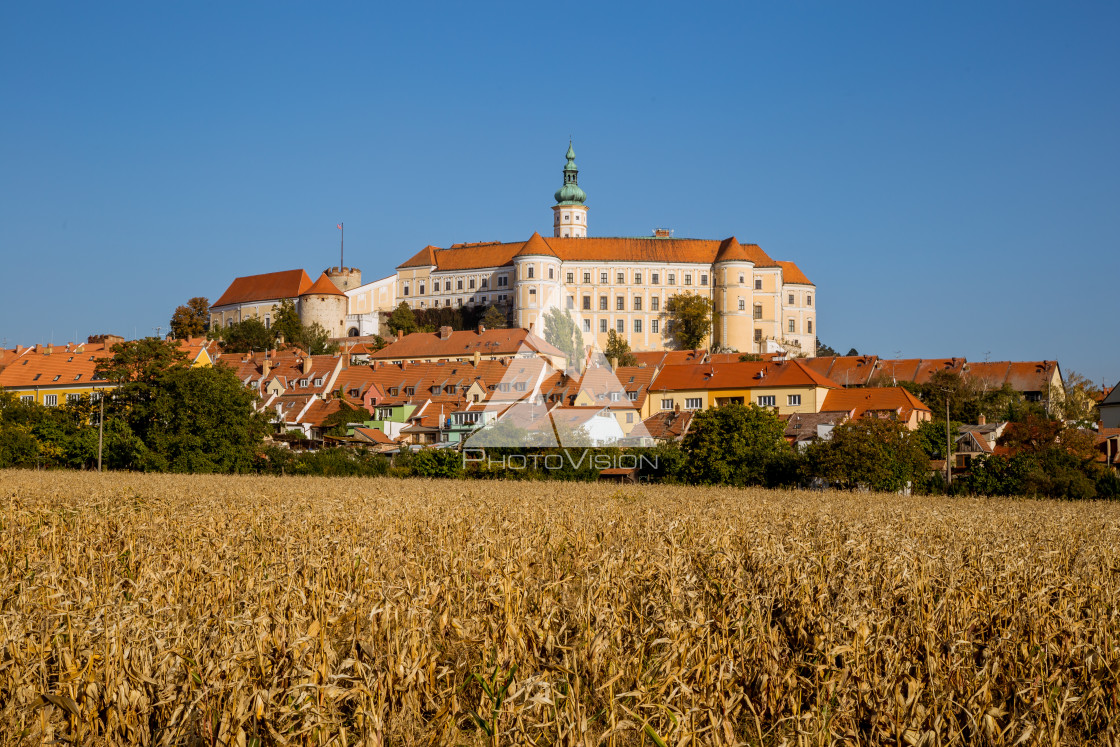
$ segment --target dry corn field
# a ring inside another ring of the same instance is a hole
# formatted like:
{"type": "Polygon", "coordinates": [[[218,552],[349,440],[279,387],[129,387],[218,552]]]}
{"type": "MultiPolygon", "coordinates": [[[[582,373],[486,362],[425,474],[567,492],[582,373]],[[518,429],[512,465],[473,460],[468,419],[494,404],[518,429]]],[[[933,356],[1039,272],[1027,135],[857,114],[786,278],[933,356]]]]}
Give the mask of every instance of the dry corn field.
{"type": "Polygon", "coordinates": [[[3,472],[0,538],[0,742],[4,745],[459,745],[834,745],[1119,744],[1120,740],[1120,505],[605,485],[3,472]]]}

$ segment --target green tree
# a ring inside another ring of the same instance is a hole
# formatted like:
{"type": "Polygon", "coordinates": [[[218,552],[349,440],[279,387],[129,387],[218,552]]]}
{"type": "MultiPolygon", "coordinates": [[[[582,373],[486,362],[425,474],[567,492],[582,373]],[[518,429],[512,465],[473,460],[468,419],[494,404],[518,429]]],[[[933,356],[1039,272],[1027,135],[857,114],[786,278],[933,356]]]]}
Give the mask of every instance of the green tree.
{"type": "Polygon", "coordinates": [[[394,335],[400,332],[407,334],[415,333],[418,330],[416,317],[412,309],[407,302],[402,301],[391,314],[386,321],[389,331],[394,335]]]}
{"type": "Polygon", "coordinates": [[[298,341],[301,347],[305,349],[309,354],[316,355],[338,352],[338,344],[330,341],[329,334],[318,322],[305,326],[301,326],[298,341]]]}
{"type": "Polygon", "coordinates": [[[1099,412],[1097,408],[1097,399],[1102,393],[1101,388],[1079,373],[1070,370],[1063,381],[1065,393],[1061,406],[1062,417],[1066,420],[1087,427],[1099,420],[1099,412]]]}
{"type": "Polygon", "coordinates": [[[832,357],[840,355],[836,350],[826,345],[817,336],[816,341],[816,355],[819,357],[832,357]]]}
{"type": "Polygon", "coordinates": [[[269,428],[263,416],[254,410],[255,394],[242,385],[235,372],[226,366],[202,368],[171,367],[158,380],[157,394],[150,409],[151,422],[146,430],[145,445],[149,451],[143,468],[197,473],[250,471],[255,449],[269,428]]]}
{"type": "Polygon", "coordinates": [[[494,306],[489,305],[481,318],[481,323],[488,329],[498,329],[508,327],[507,315],[494,306]]]}
{"type": "Polygon", "coordinates": [[[282,337],[284,343],[292,345],[298,344],[302,334],[302,322],[294,302],[290,299],[283,299],[276,308],[275,315],[270,329],[278,343],[282,337]]]}
{"type": "Polygon", "coordinates": [[[584,352],[584,343],[582,333],[575,320],[569,312],[554,306],[547,311],[544,316],[545,340],[566,354],[568,368],[579,368],[583,360],[584,352]]]}
{"type": "MultiPolygon", "coordinates": [[[[100,360],[96,365],[94,374],[97,378],[107,380],[117,385],[113,400],[116,405],[128,408],[142,407],[156,398],[156,384],[166,371],[176,368],[184,368],[188,366],[186,353],[178,348],[177,343],[152,337],[118,343],[111,348],[112,357],[100,360]]],[[[141,412],[139,416],[144,417],[148,414],[141,412]]]]}
{"type": "Polygon", "coordinates": [[[762,356],[758,354],[750,353],[743,353],[738,358],[739,362],[760,362],[764,360],[762,356]]]}
{"type": "Polygon", "coordinates": [[[713,317],[713,305],[710,299],[688,292],[670,296],[665,305],[672,336],[680,349],[699,349],[709,334],[713,317]]]}
{"type": "Polygon", "coordinates": [[[766,484],[768,471],[772,462],[782,459],[790,448],[784,437],[785,427],[774,412],[755,406],[735,403],[695,413],[682,446],[689,458],[679,472],[685,483],[745,486],[766,484]]]}
{"type": "Polygon", "coordinates": [[[209,326],[209,300],[204,297],[192,297],[185,305],[181,305],[176,308],[170,321],[171,332],[174,337],[180,339],[185,339],[205,334],[209,326]]]}
{"type": "Polygon", "coordinates": [[[877,418],[864,418],[844,423],[833,429],[830,440],[815,442],[806,453],[810,473],[814,476],[847,489],[864,488],[882,491],[898,491],[908,486],[924,483],[929,473],[929,461],[919,442],[903,424],[897,421],[877,418]]]}
{"type": "Polygon", "coordinates": [[[604,352],[605,357],[609,360],[616,360],[618,366],[637,366],[637,360],[628,344],[623,336],[618,334],[613,328],[608,333],[606,348],[604,352]]]}
{"type": "Polygon", "coordinates": [[[271,347],[275,338],[273,331],[267,328],[258,318],[248,318],[219,331],[223,352],[232,353],[245,353],[255,351],[264,351],[271,347]]]}

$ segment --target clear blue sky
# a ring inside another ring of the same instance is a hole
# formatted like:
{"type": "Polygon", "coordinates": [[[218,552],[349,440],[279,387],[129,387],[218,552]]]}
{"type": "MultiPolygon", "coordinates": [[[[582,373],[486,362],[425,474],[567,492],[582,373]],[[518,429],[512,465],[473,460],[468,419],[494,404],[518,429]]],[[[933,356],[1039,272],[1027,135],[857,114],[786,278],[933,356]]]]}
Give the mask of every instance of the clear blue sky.
{"type": "Polygon", "coordinates": [[[680,236],[753,240],[775,258],[795,260],[818,287],[820,339],[835,347],[888,356],[1049,359],[1112,385],[1120,376],[1120,4],[1110,3],[780,3],[686,4],[90,3],[5,3],[0,14],[0,343],[63,342],[98,332],[153,334],[190,295],[219,296],[234,276],[302,267],[314,275],[338,261],[338,220],[346,224],[347,262],[378,278],[425,245],[481,240],[520,240],[549,227],[569,134],[574,138],[594,235],[639,235],[664,225],[680,236]]]}

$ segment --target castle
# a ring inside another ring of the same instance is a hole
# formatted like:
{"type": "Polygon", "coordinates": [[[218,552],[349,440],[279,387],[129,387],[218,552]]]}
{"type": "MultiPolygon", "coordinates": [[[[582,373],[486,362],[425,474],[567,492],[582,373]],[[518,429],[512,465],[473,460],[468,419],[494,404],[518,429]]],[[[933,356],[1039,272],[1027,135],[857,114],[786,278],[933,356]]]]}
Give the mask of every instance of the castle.
{"type": "Polygon", "coordinates": [[[611,329],[624,338],[635,351],[659,350],[674,346],[665,311],[669,297],[687,292],[711,299],[715,313],[709,343],[721,349],[757,353],[783,350],[812,357],[816,347],[816,287],[793,262],[773,260],[756,244],[741,244],[734,236],[721,240],[673,238],[671,231],[656,230],[652,236],[603,238],[589,236],[587,196],[579,186],[574,149],[569,143],[561,188],[554,195],[552,236],[547,239],[536,232],[524,242],[456,244],[444,249],[428,245],[396,268],[396,274],[362,286],[360,270],[352,268],[330,268],[314,282],[301,270],[238,278],[211,308],[211,324],[229,324],[255,315],[267,325],[280,299],[293,298],[305,323],[319,322],[335,337],[378,333],[378,312],[390,311],[402,300],[414,308],[481,306],[494,305],[507,310],[514,326],[541,331],[544,315],[552,307],[572,314],[586,341],[604,347],[611,329]]]}

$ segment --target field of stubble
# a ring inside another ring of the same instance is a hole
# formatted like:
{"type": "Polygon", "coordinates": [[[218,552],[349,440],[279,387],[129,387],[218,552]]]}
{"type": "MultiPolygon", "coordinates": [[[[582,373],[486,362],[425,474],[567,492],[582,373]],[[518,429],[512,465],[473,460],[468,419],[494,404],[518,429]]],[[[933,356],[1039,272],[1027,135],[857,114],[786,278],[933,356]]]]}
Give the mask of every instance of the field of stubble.
{"type": "Polygon", "coordinates": [[[543,745],[1118,744],[1120,730],[1120,506],[708,489],[467,482],[0,472],[0,744],[272,745],[534,744],[543,745]]]}

